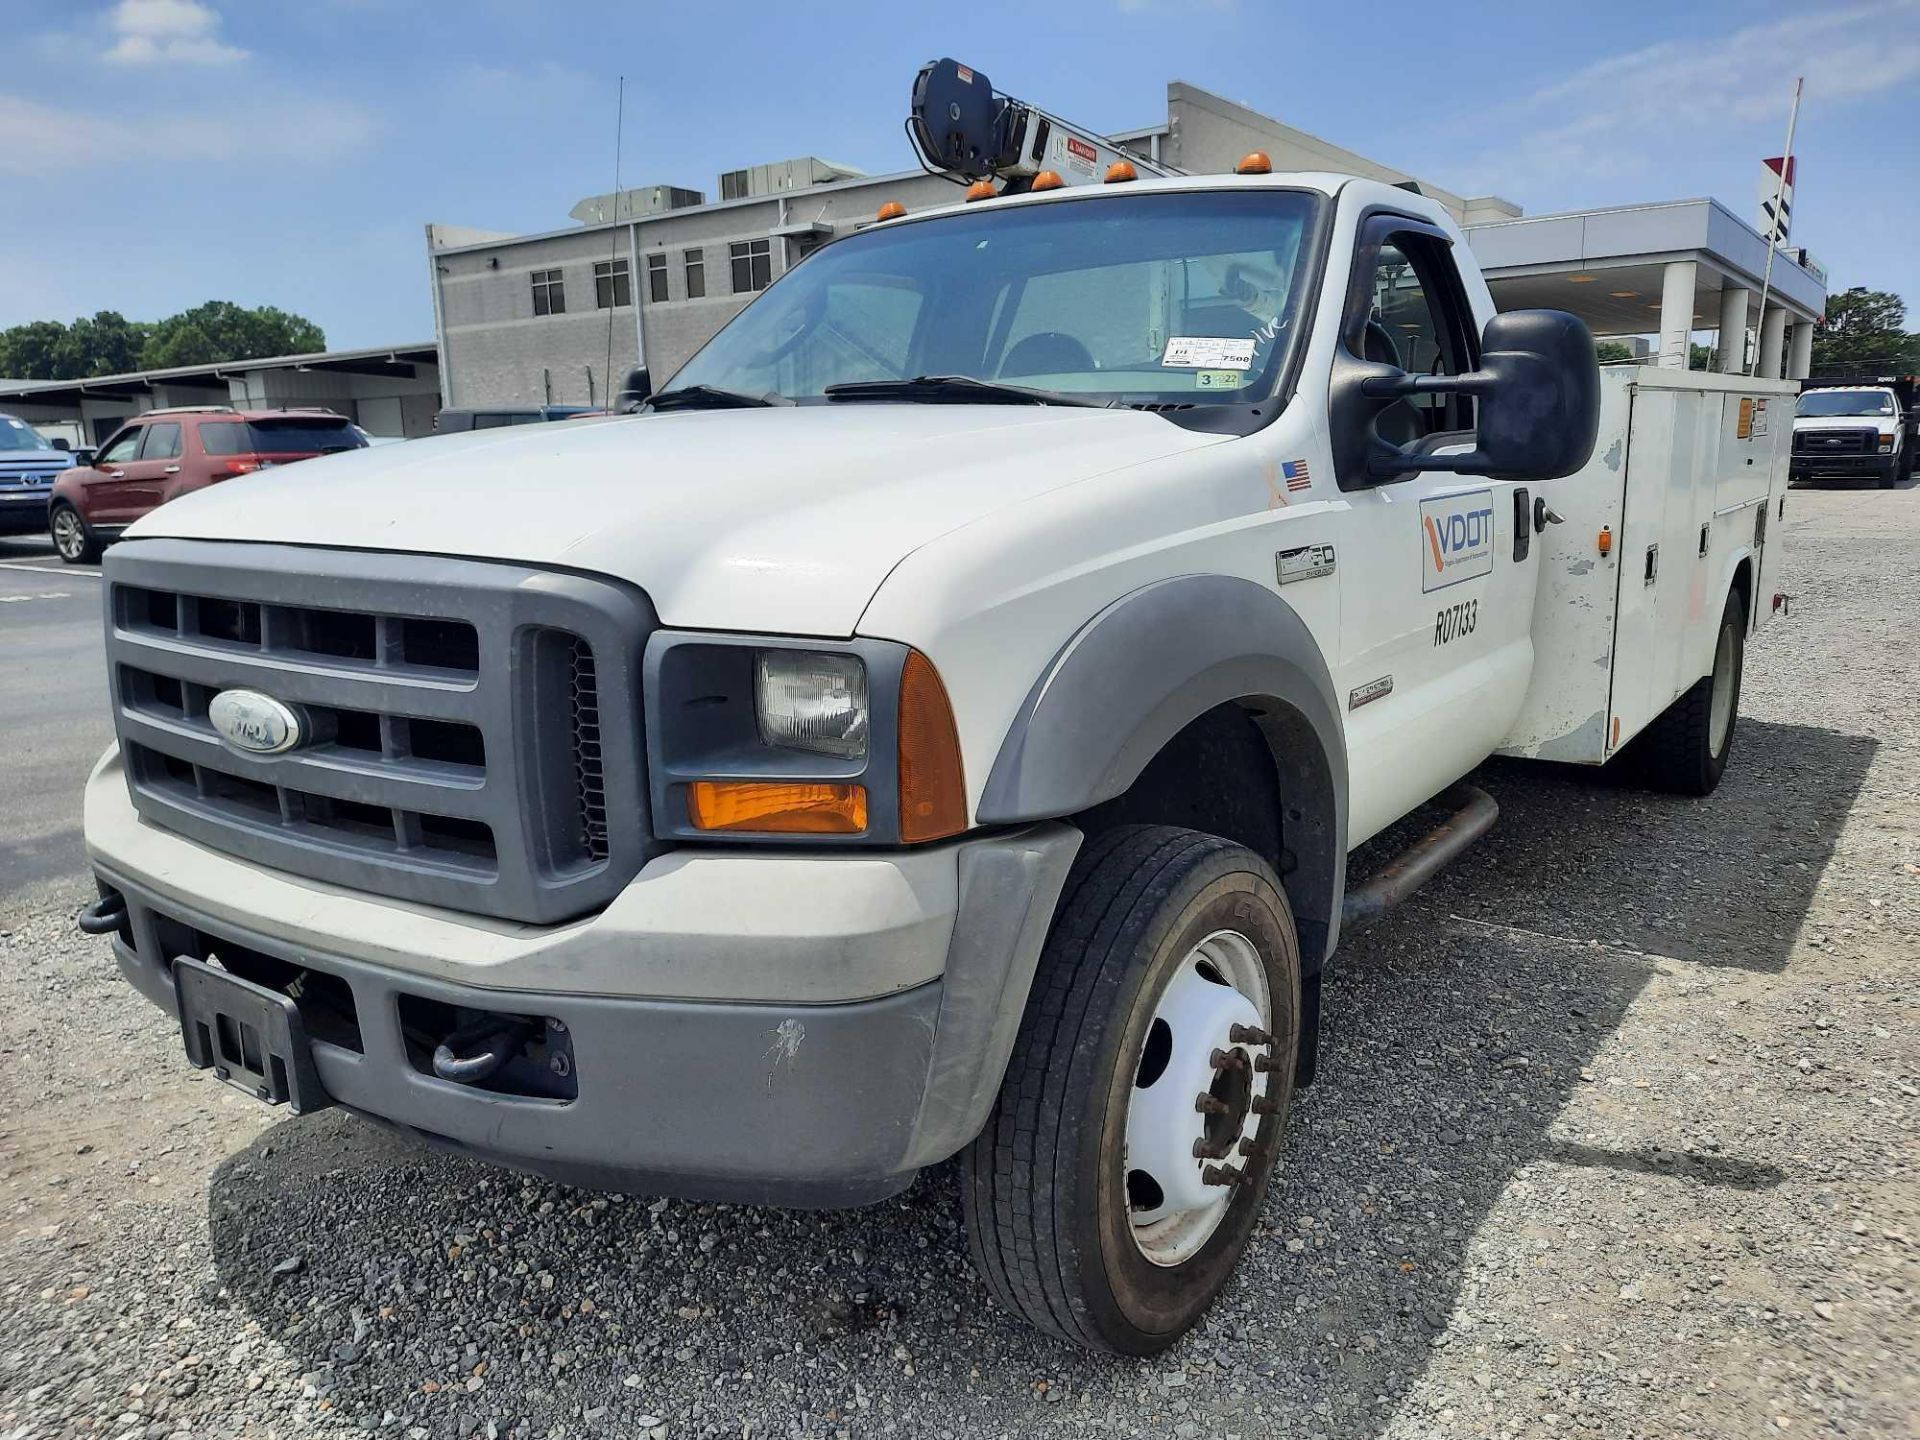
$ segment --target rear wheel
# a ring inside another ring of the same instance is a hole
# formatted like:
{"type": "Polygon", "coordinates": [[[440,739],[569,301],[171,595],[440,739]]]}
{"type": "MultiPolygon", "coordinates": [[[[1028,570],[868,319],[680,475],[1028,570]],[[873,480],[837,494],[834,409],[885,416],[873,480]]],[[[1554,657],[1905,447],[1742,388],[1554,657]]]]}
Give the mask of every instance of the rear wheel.
{"type": "Polygon", "coordinates": [[[1653,722],[1644,736],[1643,758],[1648,781],[1656,788],[1676,793],[1704,796],[1716,789],[1729,757],[1736,724],[1743,667],[1747,609],[1738,591],[1728,594],[1717,636],[1712,669],[1653,722]]]}
{"type": "Polygon", "coordinates": [[[57,502],[51,509],[49,515],[49,533],[57,553],[62,561],[68,564],[95,563],[101,558],[102,546],[85,521],[74,507],[64,502],[57,502]]]}
{"type": "Polygon", "coordinates": [[[965,1154],[963,1192],[973,1259],[1001,1303],[1049,1334],[1092,1349],[1148,1355],[1173,1343],[1205,1312],[1239,1260],[1264,1198],[1293,1089],[1300,1007],[1300,960],[1293,916],[1272,869],[1250,850],[1215,837],[1171,826],[1123,826],[1097,836],[1077,862],[1041,959],[995,1112],[965,1154]]]}

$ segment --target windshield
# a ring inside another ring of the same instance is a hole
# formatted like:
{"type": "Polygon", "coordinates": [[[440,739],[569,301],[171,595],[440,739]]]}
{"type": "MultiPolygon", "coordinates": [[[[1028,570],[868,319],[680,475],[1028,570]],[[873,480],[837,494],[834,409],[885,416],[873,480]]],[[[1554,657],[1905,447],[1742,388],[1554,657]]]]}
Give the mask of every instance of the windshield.
{"type": "Polygon", "coordinates": [[[34,429],[15,417],[0,415],[0,451],[37,451],[52,450],[52,445],[34,429]]]}
{"type": "Polygon", "coordinates": [[[829,386],[927,376],[957,376],[1122,403],[1212,405],[1263,399],[1283,369],[1300,317],[1299,271],[1320,200],[1300,191],[1244,190],[1142,194],[983,210],[869,229],[823,248],[746,309],[676,374],[665,391],[700,385],[750,395],[779,394],[800,402],[821,400],[829,386]]]}
{"type": "Polygon", "coordinates": [[[1801,417],[1890,416],[1895,413],[1893,397],[1889,393],[1859,390],[1821,390],[1807,392],[1800,397],[1796,414],[1801,417]]]}

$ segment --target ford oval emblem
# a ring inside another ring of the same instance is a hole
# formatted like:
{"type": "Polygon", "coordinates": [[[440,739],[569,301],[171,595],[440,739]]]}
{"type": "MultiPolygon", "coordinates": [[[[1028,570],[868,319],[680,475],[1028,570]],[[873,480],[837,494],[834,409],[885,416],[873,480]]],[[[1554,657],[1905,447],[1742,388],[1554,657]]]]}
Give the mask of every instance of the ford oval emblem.
{"type": "Polygon", "coordinates": [[[284,753],[298,746],[304,737],[300,717],[293,709],[270,695],[247,689],[229,689],[215,695],[209,705],[209,721],[224,741],[235,749],[254,754],[270,755],[284,753]]]}

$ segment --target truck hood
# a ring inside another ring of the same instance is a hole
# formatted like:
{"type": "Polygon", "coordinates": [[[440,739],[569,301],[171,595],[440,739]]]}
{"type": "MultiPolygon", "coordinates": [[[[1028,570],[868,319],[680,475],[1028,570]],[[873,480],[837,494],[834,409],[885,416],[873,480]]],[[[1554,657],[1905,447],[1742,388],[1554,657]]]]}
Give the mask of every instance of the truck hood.
{"type": "Polygon", "coordinates": [[[668,626],[847,636],[890,569],[925,543],[994,511],[1059,487],[1224,440],[1135,410],[875,403],[691,412],[564,422],[433,438],[316,459],[202,490],[158,508],[127,531],[129,540],[156,536],[430,553],[559,567],[619,577],[643,588],[668,626]]]}
{"type": "Polygon", "coordinates": [[[1792,425],[1796,433],[1831,430],[1877,429],[1884,433],[1899,428],[1899,420],[1896,416],[1879,415],[1865,416],[1796,417],[1792,425]]]}

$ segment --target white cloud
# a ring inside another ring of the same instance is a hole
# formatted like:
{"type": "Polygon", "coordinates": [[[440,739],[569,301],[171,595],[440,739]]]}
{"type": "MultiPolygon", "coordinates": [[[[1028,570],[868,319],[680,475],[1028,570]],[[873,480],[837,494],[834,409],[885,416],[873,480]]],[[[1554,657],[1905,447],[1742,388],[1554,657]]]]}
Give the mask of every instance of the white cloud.
{"type": "Polygon", "coordinates": [[[1595,62],[1509,106],[1499,106],[1481,116],[1476,129],[1501,136],[1464,166],[1473,188],[1509,192],[1576,173],[1590,181],[1660,172],[1664,158],[1694,135],[1778,124],[1779,134],[1764,131],[1766,153],[1776,153],[1783,138],[1793,78],[1805,75],[1807,112],[1920,82],[1920,0],[1881,0],[1875,3],[1812,10],[1733,31],[1669,40],[1595,62]]]}
{"type": "Polygon", "coordinates": [[[280,94],[264,101],[229,100],[222,103],[217,119],[204,110],[176,110],[119,116],[106,114],[91,106],[66,108],[0,92],[0,175],[43,177],[120,167],[128,154],[162,154],[175,161],[240,160],[258,156],[260,133],[276,134],[276,158],[328,161],[364,149],[377,129],[371,115],[353,106],[280,94]]]}
{"type": "Polygon", "coordinates": [[[247,52],[220,39],[221,16],[202,0],[119,0],[108,21],[115,38],[105,57],[111,63],[135,66],[164,64],[205,65],[231,64],[247,58],[247,52]]]}

